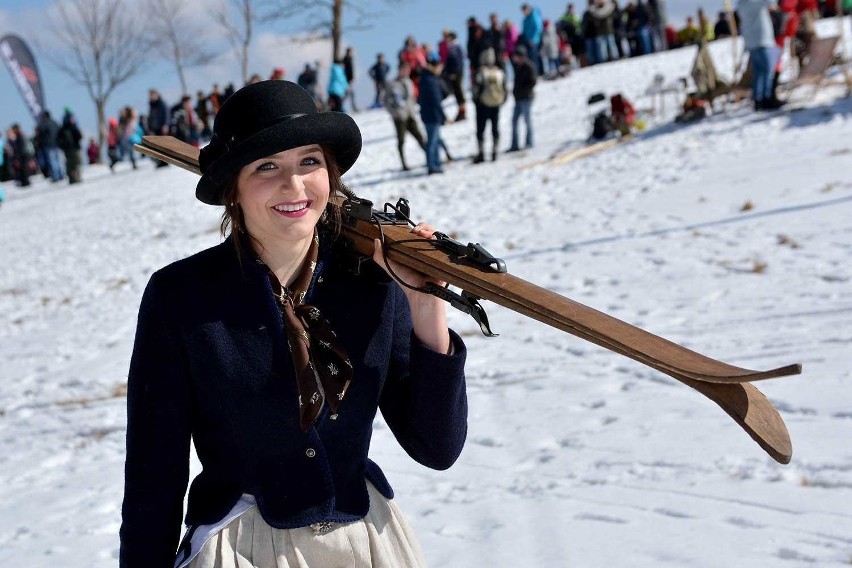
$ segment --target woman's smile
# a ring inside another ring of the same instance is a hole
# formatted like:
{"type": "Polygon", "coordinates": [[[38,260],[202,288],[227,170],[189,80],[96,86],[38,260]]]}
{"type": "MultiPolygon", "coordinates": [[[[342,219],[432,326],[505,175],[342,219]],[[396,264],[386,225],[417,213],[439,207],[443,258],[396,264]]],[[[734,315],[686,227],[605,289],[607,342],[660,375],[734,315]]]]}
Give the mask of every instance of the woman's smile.
{"type": "Polygon", "coordinates": [[[284,202],[273,206],[272,209],[282,216],[292,218],[304,216],[308,211],[313,202],[310,200],[302,200],[294,202],[284,202]]]}

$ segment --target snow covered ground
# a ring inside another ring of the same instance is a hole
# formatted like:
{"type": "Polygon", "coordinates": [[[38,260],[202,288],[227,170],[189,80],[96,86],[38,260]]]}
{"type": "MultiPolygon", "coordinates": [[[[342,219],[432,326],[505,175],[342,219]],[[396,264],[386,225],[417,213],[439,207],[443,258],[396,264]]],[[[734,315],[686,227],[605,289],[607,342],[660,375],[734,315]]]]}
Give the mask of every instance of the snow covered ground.
{"type": "MultiPolygon", "coordinates": [[[[642,93],[657,72],[672,80],[688,72],[694,52],[687,49],[588,69],[536,88],[536,149],[475,167],[459,158],[443,176],[399,175],[392,123],[382,110],[355,115],[366,138],[362,157],[346,179],[356,192],[379,203],[406,195],[416,216],[505,258],[512,273],[712,356],[756,370],[801,361],[804,375],[759,384],[786,420],[795,446],[792,462],[785,467],[773,461],[717,407],[694,391],[649,368],[493,305],[485,305],[499,338],[486,340],[469,317],[452,311],[451,322],[469,344],[468,380],[471,414],[468,444],[458,463],[446,473],[427,470],[407,458],[382,423],[377,423],[372,455],[387,473],[434,567],[827,567],[852,565],[852,140],[852,102],[841,85],[793,92],[799,111],[763,115],[734,104],[701,124],[672,126],[673,99],[667,101],[666,116],[648,116],[649,128],[633,141],[581,160],[554,166],[551,154],[582,144],[589,131],[588,94],[622,91],[643,109],[651,106],[642,93]]],[[[6,185],[7,200],[0,213],[0,566],[105,568],[117,564],[125,427],[124,386],[139,299],[149,276],[158,267],[218,242],[219,211],[193,200],[195,176],[172,168],[156,170],[146,160],[137,172],[120,163],[114,176],[102,167],[87,168],[83,186],[37,184],[25,191],[6,185]]],[[[458,158],[471,154],[475,145],[471,120],[444,128],[445,140],[458,158]]],[[[730,44],[712,46],[720,70],[730,66],[730,44]]],[[[501,114],[504,150],[509,142],[511,101],[501,114]]],[[[423,165],[422,152],[408,140],[409,163],[423,165]]]]}

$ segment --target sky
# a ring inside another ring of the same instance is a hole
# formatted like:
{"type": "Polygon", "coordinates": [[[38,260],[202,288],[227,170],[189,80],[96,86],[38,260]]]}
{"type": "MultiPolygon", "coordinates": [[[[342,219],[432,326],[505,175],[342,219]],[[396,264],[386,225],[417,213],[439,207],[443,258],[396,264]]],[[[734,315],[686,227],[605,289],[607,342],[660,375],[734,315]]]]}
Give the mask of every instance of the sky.
{"type": "MultiPolygon", "coordinates": [[[[372,101],[373,89],[366,72],[378,52],[384,52],[390,61],[408,34],[413,34],[418,41],[436,43],[443,28],[456,29],[464,42],[464,21],[472,15],[484,21],[492,11],[519,24],[521,0],[496,0],[492,2],[463,3],[456,0],[366,0],[358,3],[369,11],[369,26],[354,26],[355,15],[351,12],[343,17],[350,27],[344,31],[344,44],[354,46],[356,51],[356,100],[361,107],[372,101]]],[[[56,0],[0,0],[0,34],[19,34],[33,49],[42,77],[47,107],[53,116],[60,116],[65,106],[73,109],[86,136],[94,134],[96,127],[95,107],[84,88],[59,71],[46,54],[52,35],[45,22],[55,8],[56,0]]],[[[305,62],[319,60],[327,69],[331,50],[328,42],[296,43],[289,39],[306,27],[309,18],[305,17],[264,25],[258,29],[250,58],[251,70],[267,77],[273,67],[284,66],[289,80],[295,80],[305,62]]],[[[154,55],[143,71],[118,88],[108,102],[107,114],[113,117],[121,106],[132,105],[144,114],[147,110],[147,90],[152,87],[159,89],[167,103],[174,104],[182,93],[174,66],[154,55]]],[[[198,90],[209,91],[215,81],[222,85],[232,81],[239,85],[239,66],[224,41],[216,38],[217,31],[211,18],[205,28],[212,42],[221,44],[222,53],[207,67],[191,69],[188,74],[189,87],[193,95],[198,90]]],[[[33,121],[8,72],[0,68],[0,127],[19,122],[26,128],[33,121]]],[[[668,0],[669,19],[678,24],[702,5],[711,14],[721,6],[721,0],[668,0]]],[[[558,19],[565,10],[565,0],[542,0],[533,4],[540,8],[545,18],[558,19]]],[[[216,0],[187,0],[187,4],[200,11],[216,0]]],[[[141,2],[135,0],[131,4],[138,6],[141,2]]]]}

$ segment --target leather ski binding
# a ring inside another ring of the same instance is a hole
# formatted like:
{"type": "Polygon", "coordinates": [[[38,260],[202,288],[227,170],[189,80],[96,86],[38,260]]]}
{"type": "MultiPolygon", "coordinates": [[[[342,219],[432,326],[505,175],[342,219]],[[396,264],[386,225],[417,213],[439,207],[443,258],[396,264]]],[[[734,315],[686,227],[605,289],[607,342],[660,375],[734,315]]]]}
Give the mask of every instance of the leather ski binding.
{"type": "MultiPolygon", "coordinates": [[[[415,226],[410,217],[410,206],[407,199],[401,197],[394,206],[386,202],[383,211],[374,210],[372,201],[354,196],[349,196],[341,205],[343,225],[352,229],[357,225],[357,221],[368,222],[379,226],[379,233],[386,247],[391,248],[394,244],[385,244],[380,226],[387,225],[415,226]]],[[[502,273],[506,273],[506,265],[503,260],[492,255],[478,243],[471,243],[464,245],[443,233],[435,232],[435,239],[417,241],[427,244],[445,252],[452,261],[502,273]]],[[[450,290],[448,286],[439,286],[433,283],[427,283],[420,291],[433,295],[447,302],[453,307],[471,316],[479,326],[482,333],[489,338],[499,336],[491,330],[487,314],[479,302],[481,298],[464,290],[460,293],[450,290]]],[[[357,275],[361,264],[367,257],[360,256],[353,249],[352,254],[357,258],[348,265],[357,275]]],[[[404,286],[410,287],[399,278],[394,275],[395,280],[404,286]]]]}

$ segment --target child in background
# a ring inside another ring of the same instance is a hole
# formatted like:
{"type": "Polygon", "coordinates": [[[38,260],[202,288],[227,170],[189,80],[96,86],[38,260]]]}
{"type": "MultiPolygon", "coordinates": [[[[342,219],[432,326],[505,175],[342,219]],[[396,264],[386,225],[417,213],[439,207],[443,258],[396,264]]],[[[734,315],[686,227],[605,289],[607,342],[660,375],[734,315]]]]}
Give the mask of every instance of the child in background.
{"type": "Polygon", "coordinates": [[[614,126],[620,131],[622,136],[629,135],[634,124],[636,116],[636,112],[634,107],[631,102],[620,94],[615,94],[610,98],[611,106],[611,116],[614,126]]]}
{"type": "Polygon", "coordinates": [[[93,137],[90,137],[86,151],[89,165],[96,164],[101,162],[100,157],[100,146],[93,137]]]}
{"type": "Polygon", "coordinates": [[[114,166],[120,159],[118,152],[119,148],[120,137],[118,120],[112,116],[108,121],[108,132],[107,137],[108,151],[109,167],[112,172],[114,170],[114,166]]]}

